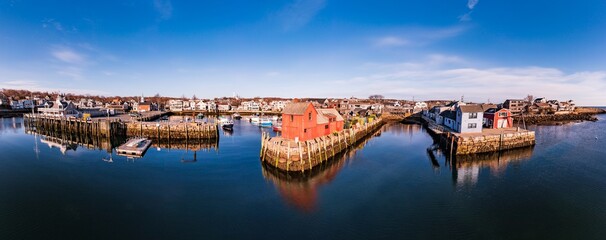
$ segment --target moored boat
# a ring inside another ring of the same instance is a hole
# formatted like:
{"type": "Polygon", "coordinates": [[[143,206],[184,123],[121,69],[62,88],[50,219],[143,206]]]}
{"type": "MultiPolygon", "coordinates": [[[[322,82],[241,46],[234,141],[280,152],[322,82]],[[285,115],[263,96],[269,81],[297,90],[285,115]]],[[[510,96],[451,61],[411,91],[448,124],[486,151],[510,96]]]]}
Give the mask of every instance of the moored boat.
{"type": "Polygon", "coordinates": [[[234,119],[239,120],[243,117],[237,112],[233,114],[232,117],[234,119]]]}
{"type": "Polygon", "coordinates": [[[222,122],[222,127],[224,130],[228,130],[229,131],[233,130],[234,122],[230,120],[228,121],[227,121],[223,123],[222,122]]]}
{"type": "Polygon", "coordinates": [[[250,122],[253,123],[258,123],[256,124],[260,123],[260,118],[258,116],[254,116],[250,118],[250,122]]]}
{"type": "Polygon", "coordinates": [[[273,125],[272,121],[268,118],[264,118],[262,119],[261,119],[259,123],[260,123],[261,126],[271,126],[273,125]]]}

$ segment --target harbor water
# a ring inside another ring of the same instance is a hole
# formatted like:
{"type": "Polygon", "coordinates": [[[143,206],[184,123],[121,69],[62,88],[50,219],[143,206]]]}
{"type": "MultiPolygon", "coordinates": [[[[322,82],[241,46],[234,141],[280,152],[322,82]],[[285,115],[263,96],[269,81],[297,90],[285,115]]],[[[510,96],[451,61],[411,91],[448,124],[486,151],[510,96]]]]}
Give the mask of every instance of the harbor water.
{"type": "Polygon", "coordinates": [[[394,123],[386,125],[376,134],[327,164],[305,174],[287,174],[263,166],[259,158],[261,132],[271,132],[271,128],[260,128],[244,120],[236,121],[233,132],[221,132],[219,142],[210,145],[180,144],[175,147],[153,145],[142,158],[129,158],[115,154],[111,148],[79,144],[28,132],[21,118],[0,118],[0,239],[590,239],[603,239],[606,235],[606,124],[606,116],[601,115],[598,122],[571,123],[559,126],[535,126],[537,146],[503,153],[453,158],[431,147],[435,140],[419,125],[394,123]]]}

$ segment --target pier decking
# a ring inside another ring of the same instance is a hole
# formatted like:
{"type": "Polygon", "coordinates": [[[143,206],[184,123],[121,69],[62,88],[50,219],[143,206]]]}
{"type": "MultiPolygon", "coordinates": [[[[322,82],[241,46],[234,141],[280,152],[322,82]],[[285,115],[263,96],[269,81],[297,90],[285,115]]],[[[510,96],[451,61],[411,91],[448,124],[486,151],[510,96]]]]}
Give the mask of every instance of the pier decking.
{"type": "Polygon", "coordinates": [[[129,140],[125,143],[118,147],[116,149],[117,154],[121,155],[132,156],[143,156],[144,154],[148,149],[151,145],[152,141],[148,139],[144,138],[135,138],[129,140]]]}

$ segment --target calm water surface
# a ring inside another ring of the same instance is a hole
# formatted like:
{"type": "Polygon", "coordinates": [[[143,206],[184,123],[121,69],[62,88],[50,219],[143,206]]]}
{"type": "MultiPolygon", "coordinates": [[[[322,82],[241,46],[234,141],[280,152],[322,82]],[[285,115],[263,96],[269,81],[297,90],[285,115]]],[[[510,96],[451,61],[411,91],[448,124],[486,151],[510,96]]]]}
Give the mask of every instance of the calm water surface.
{"type": "Polygon", "coordinates": [[[533,127],[537,134],[537,147],[502,153],[450,160],[438,151],[428,151],[434,140],[418,125],[390,124],[360,146],[308,176],[289,176],[262,167],[259,158],[261,129],[243,121],[237,122],[233,134],[223,134],[218,144],[187,145],[188,149],[170,149],[166,146],[151,148],[143,158],[129,159],[96,147],[73,144],[56,144],[48,137],[26,133],[21,118],[0,120],[0,239],[327,239],[372,239],[376,238],[445,239],[606,239],[606,116],[600,116],[600,121],[554,126],[533,127]]]}

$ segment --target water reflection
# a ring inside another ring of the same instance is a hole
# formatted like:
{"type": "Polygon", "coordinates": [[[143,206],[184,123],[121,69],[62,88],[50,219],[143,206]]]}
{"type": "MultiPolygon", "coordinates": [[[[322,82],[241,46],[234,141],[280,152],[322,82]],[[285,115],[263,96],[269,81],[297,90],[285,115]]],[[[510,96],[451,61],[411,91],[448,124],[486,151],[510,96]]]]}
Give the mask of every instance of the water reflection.
{"type": "MultiPolygon", "coordinates": [[[[76,151],[79,146],[92,150],[103,150],[110,154],[104,161],[109,162],[113,162],[111,156],[113,149],[128,141],[123,137],[113,137],[109,138],[90,135],[74,134],[52,131],[47,131],[25,125],[25,134],[34,135],[35,147],[34,152],[39,153],[38,141],[41,145],[46,145],[50,148],[58,149],[64,155],[69,151],[76,151]]],[[[219,143],[218,139],[190,139],[186,140],[164,139],[155,139],[152,143],[150,150],[154,149],[158,151],[164,150],[169,151],[174,149],[179,150],[193,151],[195,155],[197,151],[218,151],[219,143]]],[[[140,157],[128,155],[128,160],[133,160],[140,157]]],[[[20,123],[18,126],[22,126],[20,123]]]]}
{"type": "Polygon", "coordinates": [[[23,128],[23,122],[18,118],[12,117],[14,118],[0,118],[0,134],[7,133],[7,132],[18,133],[19,129],[23,128]]]}
{"type": "Polygon", "coordinates": [[[439,149],[428,149],[428,155],[432,166],[435,170],[440,168],[438,158],[444,158],[444,166],[447,166],[451,170],[453,182],[456,186],[473,186],[477,183],[480,172],[485,169],[489,170],[491,175],[497,177],[503,175],[510,165],[516,165],[528,160],[532,157],[534,147],[524,147],[526,148],[521,148],[497,152],[453,156],[451,159],[447,154],[443,154],[439,149]]]}
{"type": "Polygon", "coordinates": [[[367,142],[373,137],[380,136],[382,130],[379,130],[371,136],[365,138],[355,146],[336,156],[323,164],[316,167],[310,171],[300,172],[287,172],[279,170],[269,164],[263,163],[262,170],[263,177],[274,184],[284,201],[288,204],[298,209],[303,212],[313,212],[317,209],[318,201],[318,192],[319,188],[332,182],[337,175],[354,157],[357,151],[364,148],[367,142]]]}

